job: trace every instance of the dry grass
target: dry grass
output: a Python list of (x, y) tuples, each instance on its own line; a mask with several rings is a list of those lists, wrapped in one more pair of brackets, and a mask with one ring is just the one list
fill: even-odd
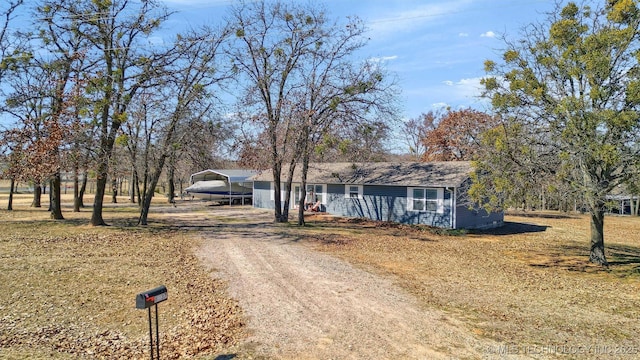
[[(45, 205), (42, 209), (29, 209), (30, 196), (17, 195), (13, 211), (0, 210), (0, 357), (8, 359), (88, 358), (121, 359), (148, 358), (148, 329), (146, 311), (135, 309), (135, 294), (162, 284), (168, 287), (169, 300), (159, 304), (161, 347), (162, 358), (176, 358), (183, 355), (203, 357), (232, 346), (242, 335), (242, 314), (236, 303), (225, 295), (225, 284), (210, 277), (210, 273), (200, 264), (192, 250), (200, 243), (188, 234), (158, 222), (146, 228), (136, 227), (137, 209), (126, 204), (106, 205), (104, 217), (111, 227), (92, 227), (87, 225), (91, 214), (89, 209), (73, 214), (68, 203), (64, 210), (65, 221), (51, 221)], [(0, 201), (6, 206), (6, 194)]]
[(551, 356), (579, 347), (591, 350), (584, 357), (598, 358), (605, 351), (629, 352), (636, 356), (640, 353), (639, 325), (640, 306), (640, 218), (607, 216), (605, 232), (608, 260), (612, 263), (608, 269), (588, 263), (588, 218), (584, 216), (563, 217), (558, 214), (537, 214), (533, 216), (506, 216), (507, 225), (503, 229), (459, 236), (434, 235), (431, 231), (414, 227), (362, 222), (327, 220), (321, 217), (311, 218), (310, 227), (304, 231), (306, 237), (315, 239), (319, 248), (376, 271), (394, 276), (401, 285), (419, 298), (424, 306), (441, 308), (465, 321), (470, 331), (501, 342), (522, 353), (527, 349), (548, 349)]
[[(556, 214), (521, 215), (506, 216), (507, 226), (496, 231), (449, 236), (417, 227), (360, 221), (338, 220), (316, 215), (308, 219), (309, 226), (302, 229), (295, 226), (281, 228), (289, 235), (315, 240), (313, 246), (395, 279), (400, 285), (415, 295), (424, 306), (442, 309), (463, 322), (470, 332), (518, 347), (514, 350), (551, 348), (546, 358), (571, 347), (587, 347), (590, 352), (579, 358), (599, 358), (606, 351), (640, 352), (640, 240), (640, 218), (607, 216), (605, 223), (607, 254), (611, 266), (606, 269), (588, 263), (588, 218), (584, 216), (561, 217)], [(136, 293), (163, 284), (169, 288), (169, 301), (159, 305), (163, 358), (175, 358), (183, 354), (205, 359), (228, 348), (243, 338), (242, 315), (235, 302), (225, 295), (225, 285), (209, 276), (192, 251), (199, 243), (193, 235), (163, 223), (157, 215), (160, 204), (154, 205), (152, 225), (146, 228), (135, 227), (137, 211), (126, 204), (107, 205), (105, 220), (113, 226), (96, 228), (87, 226), (90, 210), (72, 214), (67, 204), (64, 213), (66, 221), (49, 221), (46, 208), (35, 210), (28, 207), (30, 197), (21, 195), (16, 198), (13, 211), (0, 210), (0, 357), (10, 359), (37, 358), (148, 358), (146, 312), (134, 308)], [(0, 204), (6, 204), (6, 196), (0, 195)]]

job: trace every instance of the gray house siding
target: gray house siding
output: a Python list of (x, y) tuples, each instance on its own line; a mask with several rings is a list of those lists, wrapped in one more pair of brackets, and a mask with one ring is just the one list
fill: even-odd
[[(322, 186), (321, 210), (337, 216), (369, 218), (373, 220), (426, 225), (444, 228), (469, 229), (495, 227), (503, 224), (504, 216), (502, 212), (488, 214), (482, 210), (477, 211), (469, 209), (469, 201), (464, 199), (470, 180), (472, 165), (468, 162), (401, 163), (310, 163), (307, 179), (307, 185)], [(273, 180), (272, 174), (266, 171), (254, 176), (253, 206), (273, 210), (274, 203), (271, 184)], [(302, 178), (300, 168), (295, 168), (293, 179)], [(299, 196), (293, 193), (292, 200)], [(292, 208), (298, 204), (291, 204)], [(300, 188), (298, 183), (295, 188)], [(318, 195), (320, 190), (315, 190)]]
[[(345, 197), (345, 184), (327, 184), (326, 191), (326, 204), (322, 209), (328, 213), (340, 216), (367, 218), (372, 220), (396, 222), (415, 225), (419, 224), (445, 228), (454, 228), (452, 225), (454, 216), (451, 204), (452, 192), (444, 188), (444, 213), (408, 211), (407, 187), (393, 186), (363, 185), (362, 199)], [(488, 215), (484, 210), (473, 210), (464, 205), (458, 205), (455, 210), (455, 229), (468, 229), (489, 228), (502, 225), (504, 220), (504, 213), (492, 213)], [(259, 208), (274, 209), (275, 203), (271, 194), (271, 183), (264, 181), (254, 181), (253, 206)]]
[(461, 229), (477, 229), (494, 228), (503, 225), (504, 221), (504, 214), (503, 212), (487, 214), (486, 210), (480, 209), (481, 210), (470, 209), (466, 206), (459, 205), (456, 210), (456, 228)]
[(397, 186), (364, 185), (361, 199), (345, 197), (345, 184), (328, 184), (327, 189), (327, 201), (326, 212), (341, 216), (366, 218), (379, 221), (388, 221), (409, 224), (420, 224), (448, 228), (452, 228), (451, 205), (451, 192), (444, 190), (444, 212), (440, 214), (431, 212), (408, 211), (407, 187)]
[(262, 181), (254, 181), (253, 200), (253, 206), (258, 208), (271, 209), (275, 209), (275, 202), (271, 198), (271, 187), (270, 182)]

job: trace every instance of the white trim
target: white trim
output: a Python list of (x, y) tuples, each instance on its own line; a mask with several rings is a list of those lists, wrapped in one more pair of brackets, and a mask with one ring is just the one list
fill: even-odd
[(451, 201), (452, 221), (452, 228), (455, 229), (457, 228), (457, 207), (456, 200), (457, 188), (454, 187), (452, 192), (451, 195)]
[(275, 200), (275, 194), (274, 196), (275, 191), (274, 182), (270, 182), (270, 200), (273, 201)]
[[(363, 197), (363, 185), (351, 184), (345, 184), (345, 193), (344, 197), (347, 199), (362, 199)], [(351, 193), (351, 187), (357, 187), (357, 196), (352, 198)]]
[[(327, 184), (313, 183), (307, 183), (306, 185), (307, 187), (312, 186), (314, 187), (314, 191), (316, 186), (321, 186), (321, 192), (317, 195), (320, 195), (321, 200), (321, 204), (326, 205), (327, 203)], [(306, 198), (308, 199), (305, 200), (309, 203), (311, 199)], [(307, 190), (305, 187), (305, 191)]]
[[(270, 199), (271, 201), (275, 201), (275, 184), (272, 180), (270, 183)], [(286, 192), (282, 190), (284, 190), (285, 183), (281, 183), (280, 190), (281, 190), (280, 194), (281, 196), (280, 197), (282, 202), (284, 201), (286, 196), (285, 197)]]
[[(444, 188), (422, 187), (407, 187), (407, 211), (427, 212), (440, 214), (444, 214)], [(424, 201), (424, 210), (414, 210), (413, 207), (414, 200), (413, 195), (415, 189), (420, 189), (424, 190), (424, 198), (420, 199)], [(436, 190), (436, 211), (431, 211), (427, 210), (427, 202), (432, 200), (428, 200), (426, 197), (426, 190)]]

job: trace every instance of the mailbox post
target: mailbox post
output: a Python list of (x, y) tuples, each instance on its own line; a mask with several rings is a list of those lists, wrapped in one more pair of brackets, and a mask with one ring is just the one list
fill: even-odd
[(147, 309), (148, 311), (149, 334), (150, 338), (150, 354), (151, 360), (154, 359), (152, 323), (151, 311), (151, 307), (155, 307), (156, 343), (156, 349), (157, 359), (160, 360), (159, 343), (159, 337), (158, 314), (157, 304), (168, 299), (168, 292), (166, 286), (161, 286), (141, 293), (136, 296), (136, 309)]

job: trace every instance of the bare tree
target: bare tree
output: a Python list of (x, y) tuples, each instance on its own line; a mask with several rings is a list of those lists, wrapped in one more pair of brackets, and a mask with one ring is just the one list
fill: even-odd
[[(158, 88), (164, 91), (163, 113), (166, 114), (162, 134), (159, 138), (157, 161), (154, 165), (154, 169), (149, 179), (149, 185), (144, 195), (139, 221), (140, 225), (147, 225), (148, 212), (155, 187), (162, 173), (166, 160), (175, 153), (175, 149), (181, 142), (177, 129), (179, 124), (186, 119), (201, 119), (207, 116), (212, 110), (213, 86), (226, 79), (226, 75), (218, 71), (217, 57), (219, 53), (219, 47), (229, 34), (226, 29), (215, 31), (209, 28), (205, 28), (201, 31), (179, 36), (173, 49), (169, 52), (168, 65), (164, 68), (166, 76), (165, 86)], [(189, 135), (182, 132), (183, 136)]]
[[(9, 26), (13, 17), (14, 12), (23, 4), (23, 0), (9, 0), (0, 4), (0, 83), (1, 85), (5, 73), (12, 68), (10, 65), (15, 59), (14, 55), (19, 54), (21, 50), (19, 46), (16, 46), (15, 38), (9, 31)], [(12, 147), (7, 139), (4, 135), (0, 141), (0, 146), (5, 153), (6, 151), (6, 156), (9, 160), (7, 169), (3, 170), (3, 175), (10, 178), (11, 183), (9, 195), (8, 210), (12, 210), (12, 205), (14, 188), (16, 176), (15, 172), (16, 168), (12, 165), (17, 162), (17, 155), (12, 153)]]
[(440, 114), (436, 112), (430, 111), (428, 113), (424, 113), (415, 118), (407, 119), (402, 125), (401, 130), (404, 137), (404, 141), (408, 148), (411, 158), (415, 161), (420, 161), (423, 157), (426, 150), (424, 140), (427, 136), (427, 132), (435, 128), (437, 120), (440, 118)]
[[(364, 46), (363, 34), (365, 29), (359, 21), (355, 20), (344, 27), (336, 26), (329, 27), (325, 42), (314, 50), (309, 58), (302, 66), (303, 86), (294, 91), (295, 109), (298, 121), (293, 124), (296, 135), (294, 146), (294, 154), (289, 163), (288, 185), (290, 189), (293, 178), (292, 169), (297, 161), (301, 161), (302, 168), (301, 191), (298, 207), (298, 225), (304, 225), (304, 208), (306, 193), (306, 180), (309, 163), (314, 155), (318, 145), (324, 140), (338, 131), (346, 132), (350, 129), (364, 130), (365, 134), (357, 138), (367, 140), (380, 138), (376, 136), (367, 136), (366, 132), (370, 130), (370, 134), (376, 134), (372, 129), (385, 129), (398, 113), (395, 106), (397, 90), (392, 77), (385, 73), (380, 63), (370, 61), (354, 62), (351, 57), (354, 51)], [(365, 144), (360, 148), (371, 149), (371, 144)], [(363, 160), (362, 153), (354, 150)], [(285, 202), (285, 214), (288, 207)]]
[[(273, 173), (275, 193), (275, 206), (274, 221), (287, 222), (293, 172), (302, 155), (310, 152), (332, 126), (333, 116), (343, 119), (357, 119), (363, 124), (364, 116), (359, 112), (366, 108), (366, 104), (386, 81), (381, 71), (370, 62), (360, 67), (354, 66), (346, 59), (365, 44), (363, 24), (357, 19), (352, 19), (346, 24), (329, 21), (323, 8), (311, 4), (307, 6), (277, 1), (259, 1), (255, 2), (241, 2), (232, 8), (230, 24), (234, 29), (237, 40), (229, 50), (234, 65), (244, 77), (245, 91), (242, 98), (247, 120), (258, 129), (255, 138), (267, 147), (269, 155), (269, 164)], [(282, 174), (283, 163), (289, 165), (289, 174)], [(284, 193), (284, 202), (279, 194)]]
[(87, 55), (90, 59), (93, 71), (87, 74), (87, 85), (94, 101), (95, 117), (97, 123), (99, 142), (96, 167), (97, 182), (91, 221), (92, 226), (105, 225), (102, 215), (103, 203), (109, 170), (109, 162), (115, 142), (122, 124), (126, 120), (128, 106), (142, 88), (155, 86), (153, 73), (164, 57), (162, 53), (154, 54), (148, 46), (147, 38), (170, 15), (159, 2), (152, 0), (137, 2), (129, 0), (93, 1), (62, 0), (48, 3), (44, 10), (55, 10), (56, 18), (51, 21), (56, 24), (71, 22), (77, 29), (76, 34), (89, 43)]
[(0, 65), (0, 81), (2, 80), (4, 72), (12, 70), (12, 65), (25, 55), (23, 47), (23, 43), (18, 42), (16, 37), (9, 31), (10, 27), (9, 26), (17, 9), (23, 4), (24, 0), (4, 0), (0, 6)]

